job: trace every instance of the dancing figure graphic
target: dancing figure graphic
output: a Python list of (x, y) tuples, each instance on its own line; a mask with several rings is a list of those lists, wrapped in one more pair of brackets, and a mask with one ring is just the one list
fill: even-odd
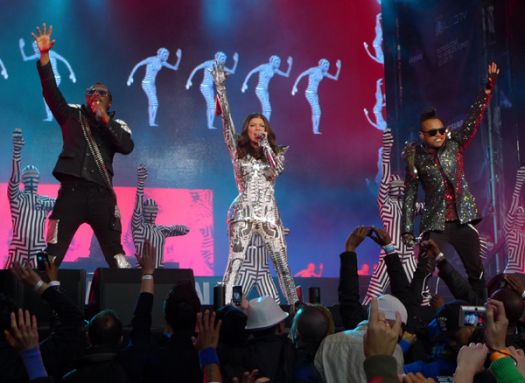
[(297, 86), (303, 77), (308, 76), (308, 85), (305, 92), (305, 96), (311, 108), (312, 114), (313, 133), (317, 135), (321, 134), (319, 127), (321, 114), (321, 109), (319, 104), (318, 89), (320, 83), (325, 77), (334, 80), (338, 80), (340, 73), (342, 64), (341, 60), (337, 60), (336, 64), (337, 70), (336, 74), (333, 75), (328, 72), (330, 66), (330, 62), (326, 59), (319, 60), (319, 65), (308, 69), (299, 75), (296, 80), (292, 89), (292, 95), (296, 94), (298, 90)]
[(170, 54), (169, 50), (165, 48), (159, 48), (157, 51), (157, 55), (148, 57), (136, 64), (132, 70), (127, 81), (127, 86), (131, 86), (134, 81), (133, 77), (135, 73), (141, 66), (146, 66), (145, 75), (142, 81), (142, 87), (148, 99), (148, 118), (150, 127), (154, 127), (158, 126), (156, 122), (156, 117), (159, 104), (157, 95), (156, 80), (157, 75), (162, 68), (167, 68), (174, 71), (178, 70), (181, 60), (182, 52), (179, 48), (176, 53), (177, 59), (177, 63), (173, 65), (167, 62)]
[(244, 93), (248, 88), (248, 82), (251, 76), (259, 72), (258, 81), (255, 90), (256, 95), (261, 103), (262, 114), (270, 121), (272, 110), (268, 90), (270, 81), (275, 74), (285, 77), (289, 77), (293, 63), (293, 59), (289, 56), (287, 60), (288, 68), (286, 73), (279, 69), (281, 62), (280, 56), (272, 55), (269, 59), (269, 63), (262, 64), (251, 70), (246, 77), (242, 85), (241, 91)]
[(0, 75), (5, 78), (3, 79), (8, 79), (8, 75), (7, 70), (2, 60), (0, 58), (0, 70), (1, 68)]
[(375, 120), (374, 122), (369, 115), (369, 112), (367, 108), (364, 108), (363, 111), (368, 122), (374, 127), (379, 130), (383, 132), (386, 128), (387, 124), (383, 116), (383, 109), (386, 105), (385, 95), (382, 90), (382, 85), (383, 79), (381, 78), (376, 81), (376, 90), (375, 95), (376, 101), (372, 110)]
[(163, 263), (164, 247), (166, 238), (173, 236), (178, 236), (185, 235), (190, 231), (185, 225), (170, 225), (168, 226), (156, 224), (156, 219), (158, 212), (158, 204), (152, 199), (144, 197), (144, 185), (148, 174), (147, 169), (144, 165), (140, 165), (137, 169), (137, 177), (138, 177), (135, 208), (133, 212), (131, 224), (132, 235), (136, 250), (136, 255), (143, 254), (146, 242), (155, 256), (155, 267), (160, 268), (164, 267)]
[[(213, 126), (215, 115), (215, 97), (214, 84), (211, 72), (215, 63), (222, 65), (226, 64), (227, 56), (224, 52), (220, 51), (215, 54), (214, 59), (211, 59), (204, 62), (195, 67), (190, 74), (186, 83), (186, 89), (189, 90), (193, 84), (192, 79), (198, 70), (203, 70), (203, 79), (200, 85), (200, 90), (206, 102), (206, 107), (207, 123), (208, 129), (217, 129)], [(233, 56), (234, 65), (230, 68), (224, 67), (224, 72), (230, 75), (235, 73), (239, 59), (239, 55), (236, 51)]]
[[(68, 61), (53, 50), (49, 50), (49, 56), (52, 69), (56, 82), (57, 86), (59, 86), (61, 82), (61, 76), (58, 70), (58, 62), (59, 60), (65, 64), (68, 69), (69, 73), (69, 79), (74, 83), (76, 83), (76, 77), (72, 68)], [(33, 41), (32, 45), (34, 52), (32, 55), (28, 56), (25, 53), (25, 41), (22, 37), (19, 40), (19, 45), (21, 54), (24, 61), (28, 61), (37, 60), (40, 58), (40, 52), (35, 41)], [(47, 104), (44, 99), (44, 103), (46, 112), (46, 118), (43, 120), (50, 123), (53, 119), (53, 115)]]
[(364, 48), (369, 57), (375, 61), (380, 64), (384, 64), (384, 56), (382, 48), (383, 37), (382, 24), (382, 14), (378, 13), (376, 16), (375, 37), (373, 41), (372, 46), (375, 52), (375, 54), (372, 53), (367, 42), (363, 42)]
[[(21, 153), (25, 142), (20, 129), (15, 129), (12, 135), (13, 148), (12, 171), (8, 186), (8, 197), (13, 228), (13, 233), (8, 252), (8, 259), (5, 267), (9, 268), (15, 262), (23, 263), (30, 262), (33, 267), (37, 267), (36, 254), (46, 248), (46, 242), (44, 236), (44, 228), (47, 215), (54, 208), (55, 200), (45, 196), (38, 195), (39, 171), (34, 165), (27, 165), (20, 173)], [(20, 190), (20, 180), (24, 185), (24, 191)]]

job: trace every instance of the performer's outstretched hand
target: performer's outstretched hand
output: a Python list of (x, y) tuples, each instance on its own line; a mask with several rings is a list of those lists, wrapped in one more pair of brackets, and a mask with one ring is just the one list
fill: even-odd
[(52, 41), (51, 36), (54, 27), (50, 26), (48, 30), (45, 23), (42, 24), (42, 31), (37, 25), (36, 30), (36, 35), (33, 31), (32, 36), (36, 42), (41, 55), (49, 52), (52, 48), (55, 43), (54, 38)]
[(488, 71), (487, 84), (485, 90), (486, 94), (490, 94), (494, 88), (496, 84), (497, 76), (499, 75), (500, 71), (500, 70), (495, 62), (492, 62), (488, 67)]

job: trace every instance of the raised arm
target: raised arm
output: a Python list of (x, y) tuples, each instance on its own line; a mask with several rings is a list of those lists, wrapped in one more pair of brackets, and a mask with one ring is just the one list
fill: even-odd
[(289, 75), (290, 75), (293, 62), (293, 59), (290, 55), (287, 60), (288, 66), (288, 68), (286, 72), (284, 72), (279, 69), (276, 70), (276, 73), (284, 77), (289, 77)]
[(182, 53), (181, 49), (179, 48), (176, 53), (177, 58), (177, 62), (173, 65), (166, 62), (163, 63), (163, 66), (167, 68), (175, 71), (178, 70), (179, 66), (181, 61)]
[(17, 198), (20, 193), (19, 184), (20, 186), (20, 170), (21, 154), (22, 148), (25, 142), (22, 133), (21, 129), (18, 128), (13, 131), (12, 136), (13, 147), (12, 168), (11, 176), (9, 180), (8, 187), (8, 197), (10, 204), (14, 202)]
[(51, 25), (48, 30), (44, 22), (42, 32), (38, 26), (36, 30), (37, 33), (31, 33), (36, 42), (40, 53), (40, 58), (37, 63), (37, 67), (41, 82), (44, 98), (52, 113), (61, 126), (68, 117), (70, 108), (59, 89), (56, 83), (56, 80), (50, 62), (49, 52), (55, 43), (55, 40), (51, 40), (51, 36), (53, 29)]
[(2, 60), (0, 58), (0, 69), (1, 67), (0, 75), (1, 75), (6, 79), (8, 78), (8, 74), (5, 66)]
[(383, 140), (382, 163), (382, 177), (381, 177), (377, 201), (380, 210), (387, 200), (389, 188), (391, 180), (391, 156), (394, 139), (392, 133), (390, 129), (386, 129), (383, 133)]
[(35, 60), (39, 58), (39, 55), (36, 53), (30, 56), (26, 56), (24, 48), (25, 48), (25, 40), (22, 38), (20, 38), (19, 41), (19, 46), (22, 57), (24, 61), (28, 61)]
[(193, 69), (188, 78), (185, 86), (188, 91), (192, 85), (192, 79), (196, 72), (200, 70), (206, 70), (209, 64), (209, 61), (207, 61), (200, 64), (196, 67)]
[[(404, 148), (404, 156), (407, 163), (407, 167), (405, 181), (405, 189), (404, 200), (402, 209), (401, 232), (402, 235), (406, 234), (413, 237), (413, 233), (414, 219), (416, 207), (417, 193), (419, 183), (419, 179), (417, 175), (414, 162), (415, 160), (415, 148), (412, 144)], [(404, 241), (406, 243), (405, 238)]]
[(70, 80), (74, 83), (76, 83), (76, 77), (74, 72), (71, 66), (67, 60), (64, 57), (53, 51), (51, 54), (57, 59), (64, 63), (68, 69), (68, 70), (70, 74), (69, 76)]
[(369, 110), (368, 112), (367, 108), (363, 108), (363, 111), (367, 120), (369, 123), (371, 125), (376, 128), (376, 129), (381, 130), (381, 128), (378, 124), (373, 121), (372, 120), (369, 115)]
[(505, 224), (505, 231), (511, 230), (514, 225), (514, 222), (516, 218), (516, 213), (519, 206), (520, 196), (521, 191), (525, 180), (525, 166), (521, 166), (518, 170), (516, 176), (516, 180), (512, 196), (511, 203), (509, 210), (506, 217)]
[(223, 65), (214, 64), (212, 71), (212, 76), (216, 86), (217, 96), (219, 104), (219, 111), (222, 115), (224, 136), (226, 145), (230, 154), (232, 161), (237, 160), (237, 142), (235, 129), (227, 97), (225, 85), (226, 75)]
[(341, 60), (337, 60), (336, 64), (337, 70), (335, 75), (332, 75), (328, 72), (326, 72), (325, 77), (326, 77), (333, 80), (338, 80), (340, 73), (342, 64)]
[(233, 58), (234, 62), (233, 67), (229, 68), (224, 67), (224, 71), (228, 74), (234, 74), (238, 65), (239, 57), (239, 55), (236, 51), (233, 56)]
[(244, 93), (248, 88), (248, 82), (251, 76), (258, 72), (262, 70), (266, 64), (261, 64), (263, 65), (260, 65), (250, 71), (245, 78), (242, 85), (241, 92)]
[(499, 73), (499, 69), (495, 63), (492, 63), (488, 68), (487, 83), (478, 96), (475, 102), (471, 106), (468, 112), (468, 115), (460, 129), (452, 133), (454, 139), (458, 141), (465, 148), (467, 147), (475, 135), (482, 120), (485, 112), (491, 99), (494, 87), (495, 87), (497, 77)]
[(294, 95), (297, 93), (298, 89), (299, 88), (297, 88), (300, 81), (304, 76), (308, 75), (314, 71), (315, 69), (316, 68), (311, 68), (301, 73), (297, 78), (294, 84), (292, 89), (291, 94)]
[(133, 77), (135, 73), (141, 66), (146, 65), (152, 60), (151, 57), (147, 57), (149, 58), (144, 59), (135, 65), (132, 70), (128, 78), (127, 82), (127, 86), (130, 86), (134, 81)]

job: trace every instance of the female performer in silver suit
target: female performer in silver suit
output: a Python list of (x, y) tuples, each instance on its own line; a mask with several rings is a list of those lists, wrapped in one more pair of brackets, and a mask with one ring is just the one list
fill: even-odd
[(230, 243), (229, 257), (223, 281), (226, 287), (226, 303), (231, 302), (232, 288), (237, 281), (252, 234), (259, 234), (267, 247), (279, 280), (280, 287), (289, 304), (295, 304), (298, 300), (293, 279), (288, 266), (286, 245), (282, 226), (274, 195), (276, 178), (284, 169), (284, 157), (287, 147), (277, 146), (274, 132), (271, 129), (268, 121), (261, 113), (251, 114), (245, 120), (240, 136), (236, 134), (226, 94), (224, 65), (216, 62), (212, 71), (212, 75), (216, 86), (218, 101), (218, 110), (222, 115), (225, 140), (232, 161), (239, 194), (230, 207), (227, 219)]

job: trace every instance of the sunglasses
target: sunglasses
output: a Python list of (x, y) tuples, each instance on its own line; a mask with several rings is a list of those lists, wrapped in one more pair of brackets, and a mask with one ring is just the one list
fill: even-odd
[(443, 127), (443, 128), (428, 130), (430, 131), (420, 131), (424, 134), (427, 134), (432, 137), (437, 135), (438, 131), (440, 135), (442, 135), (446, 134), (447, 130), (447, 128)]
[(95, 94), (95, 93), (102, 97), (105, 97), (109, 95), (109, 91), (108, 91), (104, 89), (94, 88), (90, 88), (86, 90), (86, 94), (87, 96), (91, 96)]

